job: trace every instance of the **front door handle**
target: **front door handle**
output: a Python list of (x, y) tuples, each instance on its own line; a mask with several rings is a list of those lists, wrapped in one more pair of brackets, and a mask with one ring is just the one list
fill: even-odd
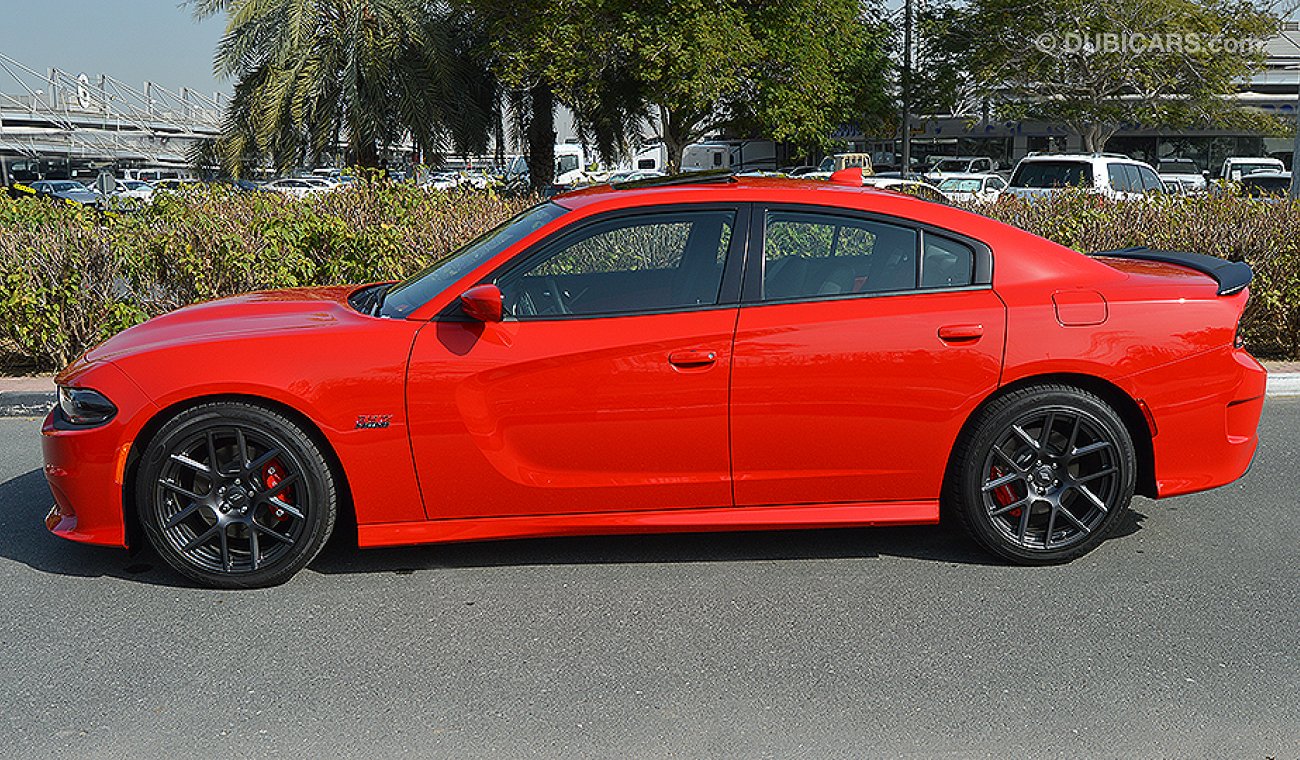
[(983, 336), (983, 329), (981, 324), (958, 324), (939, 327), (938, 336), (941, 340), (949, 343), (968, 342), (978, 341)]
[(714, 364), (717, 360), (718, 356), (716, 351), (706, 349), (677, 350), (669, 354), (669, 362), (676, 367), (699, 367)]

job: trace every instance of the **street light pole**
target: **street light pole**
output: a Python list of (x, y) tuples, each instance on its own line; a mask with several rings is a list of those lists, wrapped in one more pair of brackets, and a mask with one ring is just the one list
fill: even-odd
[[(1300, 155), (1300, 83), (1297, 84), (1297, 104), (1295, 108), (1295, 118), (1296, 122), (1292, 156), (1290, 165), (1291, 171), (1290, 195), (1292, 199), (1300, 198), (1300, 168), (1297, 164), (1297, 159)], [(1295, 69), (1297, 76), (1300, 81), (1300, 66)]]
[(912, 55), (912, 0), (904, 0), (904, 41), (902, 83), (902, 125), (901, 170), (903, 178), (907, 178), (911, 165), (911, 142), (910, 131), (911, 109), (911, 77)]

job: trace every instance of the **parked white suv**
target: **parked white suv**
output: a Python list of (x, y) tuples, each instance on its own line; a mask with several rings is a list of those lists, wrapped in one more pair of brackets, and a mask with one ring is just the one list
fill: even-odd
[(1265, 157), (1233, 157), (1225, 160), (1219, 175), (1220, 179), (1235, 182), (1239, 182), (1247, 175), (1259, 172), (1286, 172), (1285, 166), (1280, 159)]
[(1166, 192), (1164, 185), (1155, 171), (1149, 164), (1117, 154), (1042, 154), (1026, 156), (1018, 163), (1004, 192), (1014, 197), (1029, 198), (1050, 195), (1068, 188), (1078, 188), (1117, 200), (1132, 200)]

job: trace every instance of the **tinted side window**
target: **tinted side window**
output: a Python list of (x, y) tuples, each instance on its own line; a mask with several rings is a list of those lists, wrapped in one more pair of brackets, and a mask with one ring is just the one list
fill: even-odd
[(917, 234), (914, 230), (881, 223), (825, 214), (802, 212), (769, 212), (766, 219), (764, 250), (764, 300), (773, 300), (858, 293), (874, 293), (914, 289), (917, 284)]
[(1151, 169), (1145, 166), (1140, 166), (1135, 168), (1137, 168), (1144, 190), (1148, 192), (1161, 193), (1165, 191), (1162, 183), (1157, 174)]
[(520, 318), (631, 313), (717, 303), (724, 261), (734, 226), (733, 210), (667, 213), (610, 220), (590, 226), (556, 247), (497, 278), (507, 313)]
[(922, 288), (962, 287), (972, 285), (974, 277), (975, 254), (972, 248), (962, 243), (933, 235), (927, 234), (924, 239), (924, 252), (922, 264)]
[(1132, 188), (1129, 175), (1125, 171), (1125, 166), (1120, 164), (1111, 164), (1107, 165), (1109, 183), (1112, 190), (1123, 192), (1130, 192)]

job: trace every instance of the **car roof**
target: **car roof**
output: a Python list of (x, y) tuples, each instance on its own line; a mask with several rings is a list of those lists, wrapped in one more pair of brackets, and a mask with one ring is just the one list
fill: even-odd
[(961, 172), (959, 173), (947, 173), (942, 176), (942, 181), (946, 181), (954, 179), (986, 179), (995, 177), (1001, 179), (999, 175), (989, 172)]
[[(553, 200), (571, 211), (596, 204), (623, 207), (679, 202), (743, 202), (756, 201), (779, 202), (807, 202), (816, 205), (830, 205), (857, 206), (852, 197), (869, 193), (897, 199), (899, 194), (873, 188), (844, 185), (823, 180), (796, 178), (724, 175), (701, 174), (695, 182), (691, 175), (673, 175), (619, 187), (606, 184), (596, 185), (557, 195)], [(917, 203), (928, 202), (908, 198)]]

